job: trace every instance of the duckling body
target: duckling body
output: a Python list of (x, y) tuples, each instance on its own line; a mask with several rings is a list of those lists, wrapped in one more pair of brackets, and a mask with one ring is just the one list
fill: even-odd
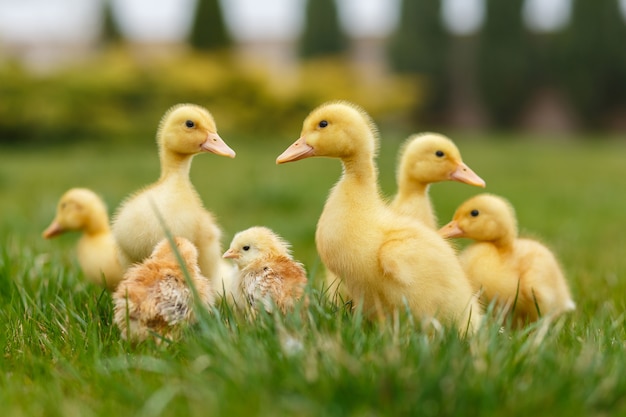
[(461, 332), (467, 329), (472, 333), (480, 324), (481, 312), (470, 286), (451, 247), (433, 230), (391, 210), (382, 199), (379, 189), (374, 158), (377, 146), (375, 127), (365, 112), (351, 103), (333, 102), (318, 107), (305, 119), (300, 139), (277, 158), (277, 164), (314, 156), (336, 157), (342, 160), (344, 174), (332, 189), (319, 219), (316, 232), (316, 245), (323, 263), (334, 275), (342, 277), (348, 291), (357, 303), (362, 303), (364, 313), (376, 316), (385, 316), (394, 311), (408, 307), (417, 318), (428, 320), (435, 318), (448, 325), (457, 325)]
[(481, 194), (464, 202), (456, 211), (453, 220), (441, 229), (441, 235), (448, 237), (465, 237), (477, 241), (461, 253), (460, 260), (475, 289), (480, 291), (484, 303), (495, 302), (504, 312), (512, 315), (516, 326), (535, 321), (541, 316), (554, 316), (576, 308), (566, 281), (555, 255), (544, 245), (535, 239), (518, 237), (517, 223), (513, 207), (503, 198), (489, 194)]
[(77, 258), (84, 275), (90, 282), (101, 285), (105, 285), (108, 289), (114, 289), (122, 278), (123, 274), (118, 258), (117, 247), (110, 228), (106, 205), (98, 195), (86, 188), (72, 188), (63, 195), (58, 203), (56, 215), (53, 221), (43, 233), (43, 238), (51, 238), (70, 231), (78, 231), (83, 232), (77, 244)]
[[(127, 270), (122, 281), (113, 295), (114, 307), (114, 321), (120, 330), (122, 338), (137, 341), (144, 340), (154, 333), (166, 338), (175, 339), (184, 325), (192, 323), (195, 319), (192, 291), (189, 287), (177, 258), (168, 240), (164, 239), (154, 249), (150, 257), (139, 264), (134, 265)], [(204, 307), (208, 307), (214, 303), (213, 291), (207, 278), (202, 275), (197, 263), (198, 257), (197, 249), (189, 240), (182, 238), (175, 238), (176, 249), (182, 258), (186, 269), (199, 297), (200, 304)]]
[(135, 262), (140, 262), (148, 256), (154, 247), (165, 235), (165, 228), (174, 236), (184, 237), (189, 240), (198, 248), (200, 269), (210, 280), (216, 280), (220, 277), (221, 265), (221, 231), (212, 214), (205, 209), (199, 196), (188, 177), (193, 156), (202, 152), (210, 152), (224, 156), (234, 157), (235, 153), (223, 141), (217, 134), (214, 120), (207, 110), (199, 106), (187, 104), (172, 107), (164, 116), (160, 124), (157, 136), (161, 166), (161, 176), (157, 182), (132, 195), (119, 208), (114, 220), (113, 232), (120, 249), (121, 264), (125, 267)]
[(437, 218), (428, 193), (430, 184), (445, 181), (456, 181), (476, 186), (485, 187), (485, 182), (463, 162), (459, 150), (453, 142), (445, 136), (433, 133), (423, 133), (410, 136), (401, 148), (397, 174), (398, 191), (390, 204), (391, 209), (400, 214), (406, 215), (419, 220), (432, 229), (437, 229)]
[(262, 305), (269, 313), (275, 304), (283, 314), (293, 309), (297, 301), (302, 298), (307, 281), (306, 272), (303, 266), (292, 258), (288, 243), (270, 229), (256, 226), (245, 230), (236, 234), (229, 248), (224, 254), (224, 258), (232, 259), (238, 267), (239, 271), (237, 280), (241, 295), (254, 310)]

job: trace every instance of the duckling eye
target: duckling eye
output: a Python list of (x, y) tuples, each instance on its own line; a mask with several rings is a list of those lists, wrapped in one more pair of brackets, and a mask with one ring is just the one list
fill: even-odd
[(250, 246), (248, 245), (246, 245), (242, 248), (244, 251), (248, 251), (250, 248)]
[(324, 128), (328, 126), (328, 122), (325, 120), (321, 120), (323, 121), (320, 121), (318, 125), (320, 128)]
[(446, 154), (443, 151), (439, 150), (438, 149), (435, 153), (436, 156), (438, 157), (442, 157)]
[(186, 127), (188, 128), (192, 128), (196, 125), (195, 124), (192, 120), (187, 120), (185, 123)]
[(476, 209), (475, 209), (471, 211), (470, 214), (473, 217), (477, 217), (479, 215), (479, 211)]

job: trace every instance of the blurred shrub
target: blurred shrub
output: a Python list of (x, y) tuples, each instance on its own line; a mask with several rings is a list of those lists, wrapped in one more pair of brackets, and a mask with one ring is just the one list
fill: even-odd
[(313, 60), (301, 67), (294, 85), (273, 86), (268, 82), (268, 74), (250, 65), (236, 64), (228, 54), (186, 54), (173, 59), (136, 59), (124, 49), (105, 53), (93, 60), (46, 76), (37, 76), (14, 64), (0, 67), (0, 143), (17, 144), (28, 142), (42, 144), (81, 140), (103, 140), (121, 142), (154, 137), (159, 119), (168, 108), (176, 103), (191, 102), (205, 106), (215, 115), (219, 130), (275, 137), (285, 133), (291, 136), (300, 130), (302, 120), (310, 110), (327, 100), (346, 99), (362, 105), (377, 120), (395, 119), (414, 102), (414, 91), (400, 78), (364, 82), (356, 70), (341, 60)]

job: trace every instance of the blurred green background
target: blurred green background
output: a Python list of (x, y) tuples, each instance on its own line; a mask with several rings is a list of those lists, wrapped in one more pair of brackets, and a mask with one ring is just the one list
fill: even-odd
[(626, 132), (626, 0), (551, 0), (449, 0), (383, 1), (329, 0), (299, 1), (273, 0), (260, 4), (251, 0), (224, 1), (210, 0), (160, 1), (157, 5), (145, 0), (33, 1), (18, 4), (5, 0), (0, 2), (0, 144), (13, 146), (102, 141), (113, 146), (154, 135), (157, 120), (171, 104), (186, 101), (205, 105), (215, 114), (220, 130), (235, 134), (275, 135), (297, 131), (305, 114), (324, 100), (341, 98), (358, 102), (370, 112), (386, 134), (428, 129), (521, 130), (569, 136), (588, 131)]

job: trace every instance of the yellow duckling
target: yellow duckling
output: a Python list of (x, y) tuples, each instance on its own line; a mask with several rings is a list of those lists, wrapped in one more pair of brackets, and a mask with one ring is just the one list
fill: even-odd
[[(455, 144), (448, 138), (442, 135), (434, 133), (421, 133), (412, 135), (408, 138), (400, 149), (397, 176), (398, 191), (390, 204), (390, 208), (397, 213), (419, 220), (432, 229), (438, 229), (437, 218), (428, 194), (430, 184), (445, 181), (457, 181), (476, 186), (485, 187), (485, 182), (463, 162), (459, 151)], [(340, 279), (327, 271), (325, 279), (329, 294), (333, 297), (342, 300), (350, 299)]]
[(430, 228), (437, 229), (437, 218), (428, 195), (429, 184), (448, 180), (457, 181), (476, 186), (485, 187), (485, 181), (481, 178), (463, 162), (459, 151), (455, 144), (448, 138), (442, 135), (433, 133), (423, 133), (410, 136), (401, 149), (397, 175), (398, 191), (390, 206), (397, 213), (410, 216), (421, 221)]
[(303, 266), (292, 258), (288, 243), (270, 229), (256, 226), (235, 234), (229, 249), (224, 253), (223, 258), (232, 259), (238, 267), (239, 272), (237, 280), (241, 293), (251, 307), (255, 310), (260, 303), (269, 313), (275, 304), (283, 313), (292, 310), (295, 304), (303, 295), (307, 280), (306, 272)]
[(202, 152), (209, 152), (219, 155), (234, 158), (236, 153), (219, 137), (212, 115), (204, 108), (191, 104), (180, 104), (172, 107), (165, 114), (160, 123), (157, 135), (161, 168), (161, 175), (157, 182), (130, 196), (119, 208), (114, 218), (113, 233), (119, 246), (122, 266), (127, 267), (132, 263), (139, 262), (148, 257), (157, 243), (163, 239), (165, 227), (172, 235), (183, 237), (189, 240), (197, 247), (199, 254), (199, 263), (202, 273), (214, 282), (218, 282), (224, 268), (221, 256), (221, 232), (212, 214), (205, 209), (198, 194), (190, 181), (189, 172), (193, 156)]
[[(127, 270), (122, 281), (113, 295), (114, 309), (114, 320), (121, 332), (122, 338), (141, 342), (153, 333), (165, 338), (176, 339), (184, 325), (191, 323), (195, 320), (193, 294), (188, 285), (180, 264), (168, 240), (164, 238), (154, 249), (150, 257), (139, 264), (134, 265)], [(209, 281), (201, 273), (198, 266), (198, 251), (189, 240), (177, 237), (175, 240), (176, 248), (182, 259), (191, 280), (197, 292), (201, 306), (208, 307), (214, 303), (213, 291)]]
[(490, 194), (480, 194), (464, 202), (456, 211), (452, 221), (439, 230), (444, 237), (464, 237), (477, 241), (461, 253), (460, 259), (467, 274), (475, 289), (481, 291), (484, 302), (488, 303), (494, 301), (508, 313), (512, 309), (514, 324), (520, 325), (527, 322), (535, 321), (541, 316), (553, 316), (575, 308), (568, 286), (557, 260), (551, 251), (538, 241), (527, 238), (518, 238), (517, 221), (513, 207), (506, 199)]
[(102, 199), (91, 190), (84, 188), (72, 188), (63, 194), (58, 204), (55, 218), (43, 233), (43, 237), (47, 239), (54, 237), (69, 231), (81, 231), (82, 235), (77, 245), (77, 255), (80, 266), (86, 278), (93, 283), (105, 286), (110, 289), (114, 289), (122, 278), (123, 273), (118, 260), (117, 247), (109, 226), (109, 219), (106, 206)]
[(319, 254), (326, 268), (343, 279), (348, 291), (357, 303), (361, 303), (364, 312), (380, 317), (408, 307), (417, 318), (428, 321), (435, 318), (447, 325), (456, 325), (461, 333), (475, 331), (481, 320), (480, 307), (452, 248), (433, 230), (391, 210), (382, 199), (379, 188), (375, 160), (378, 144), (376, 127), (366, 112), (353, 104), (342, 102), (331, 102), (321, 106), (311, 112), (304, 121), (301, 137), (276, 159), (279, 164), (315, 156), (337, 158), (342, 161), (343, 173), (327, 199), (316, 229), (316, 243)]

